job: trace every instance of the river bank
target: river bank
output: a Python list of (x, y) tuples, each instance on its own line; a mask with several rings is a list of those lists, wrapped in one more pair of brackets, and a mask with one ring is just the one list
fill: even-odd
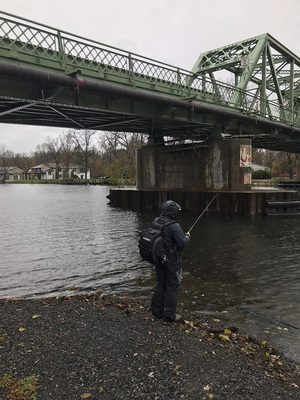
[[(10, 390), (16, 394), (19, 380), (28, 377), (36, 380), (36, 399), (73, 400), (82, 398), (116, 400), (148, 399), (159, 400), (194, 399), (234, 399), (238, 400), (273, 399), (300, 399), (300, 369), (296, 363), (286, 358), (266, 341), (242, 334), (237, 326), (224, 325), (221, 320), (210, 316), (184, 313), (185, 321), (179, 324), (169, 324), (153, 318), (149, 310), (149, 298), (139, 299), (132, 298), (130, 294), (107, 296), (100, 291), (94, 294), (31, 300), (0, 300), (1, 327), (0, 340), (0, 359), (2, 386), (0, 390), (0, 399), (19, 397), (5, 397)], [(16, 381), (6, 379), (10, 374)]]

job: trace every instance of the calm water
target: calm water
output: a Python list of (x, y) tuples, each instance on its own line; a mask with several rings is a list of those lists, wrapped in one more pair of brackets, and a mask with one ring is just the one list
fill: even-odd
[[(109, 192), (109, 187), (44, 185), (0, 185), (1, 240), (0, 245), (0, 297), (21, 297), (46, 296), (71, 293), (67, 290), (75, 286), (81, 290), (101, 289), (117, 292), (127, 290), (149, 292), (155, 283), (154, 270), (141, 260), (137, 248), (139, 234), (152, 220), (155, 214), (142, 214), (110, 207), (106, 196)], [(191, 246), (183, 252), (184, 272), (180, 301), (194, 310), (220, 310), (232, 306), (243, 307), (277, 320), (300, 328), (300, 221), (299, 217), (268, 217), (262, 216), (246, 217), (210, 215), (206, 213), (193, 230)], [(183, 212), (180, 221), (184, 230), (188, 230), (198, 215)]]

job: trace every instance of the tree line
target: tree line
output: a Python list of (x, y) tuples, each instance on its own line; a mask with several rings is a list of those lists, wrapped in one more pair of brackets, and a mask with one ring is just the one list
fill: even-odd
[(295, 153), (291, 153), (275, 151), (268, 150), (262, 149), (252, 149), (252, 160), (256, 163), (270, 168), (270, 172), (271, 176), (277, 176), (284, 175), (292, 179), (296, 172), (296, 160), (300, 159), (300, 155)]
[[(146, 138), (144, 134), (121, 132), (102, 132), (87, 130), (70, 130), (61, 134), (55, 138), (48, 137), (45, 142), (37, 146), (35, 151), (30, 154), (22, 153), (15, 153), (11, 150), (6, 148), (4, 144), (0, 145), (0, 169), (5, 171), (9, 167), (18, 167), (27, 172), (31, 167), (41, 164), (54, 163), (56, 167), (57, 179), (60, 165), (63, 165), (67, 171), (72, 163), (80, 166), (86, 177), (88, 169), (90, 169), (91, 177), (96, 178), (108, 176), (111, 183), (130, 182), (135, 182), (136, 174), (136, 169), (135, 150), (146, 143)], [(291, 178), (295, 175), (296, 161), (300, 155), (289, 153), (272, 151), (261, 149), (252, 149), (252, 160), (256, 163), (270, 168), (272, 175), (278, 176), (282, 174), (287, 175)]]
[(87, 172), (89, 168), (91, 176), (95, 179), (104, 176), (109, 176), (110, 183), (118, 183), (121, 181), (135, 181), (136, 171), (135, 150), (145, 144), (145, 136), (141, 134), (133, 134), (125, 132), (101, 132), (86, 130), (70, 130), (61, 134), (55, 138), (47, 137), (45, 142), (37, 146), (35, 151), (30, 154), (22, 153), (15, 153), (3, 144), (0, 145), (0, 169), (5, 170), (9, 167), (18, 167), (27, 172), (31, 167), (41, 164), (54, 163), (56, 167), (57, 180), (61, 164), (65, 167), (65, 171), (69, 170), (72, 164), (79, 165), (87, 178)]

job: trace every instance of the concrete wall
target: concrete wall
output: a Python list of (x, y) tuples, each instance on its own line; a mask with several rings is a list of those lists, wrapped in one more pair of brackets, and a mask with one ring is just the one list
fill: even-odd
[(240, 167), (240, 161), (241, 157), (240, 153), (241, 145), (251, 145), (251, 140), (247, 139), (226, 139), (212, 142), (210, 146), (206, 147), (198, 147), (195, 144), (193, 147), (176, 145), (177, 146), (153, 145), (145, 146), (137, 150), (137, 189), (160, 190), (178, 190), (195, 191), (218, 190), (249, 190), (251, 187), (251, 183), (245, 183), (245, 173), (250, 173), (250, 167)]
[[(138, 210), (138, 211), (151, 210), (159, 212), (163, 203), (167, 200), (171, 199), (179, 203), (184, 211), (202, 212), (205, 208), (214, 197), (216, 192), (169, 191), (155, 190), (139, 190), (125, 188), (127, 189), (111, 189), (109, 197), (111, 207), (122, 207), (123, 209)], [(266, 190), (255, 190), (250, 191), (221, 191), (208, 208), (207, 212), (227, 214), (249, 215), (266, 214), (266, 201), (288, 201), (297, 200), (297, 191)]]

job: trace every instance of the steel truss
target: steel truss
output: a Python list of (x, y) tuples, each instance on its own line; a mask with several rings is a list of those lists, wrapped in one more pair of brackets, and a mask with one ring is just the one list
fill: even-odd
[[(268, 34), (262, 35), (219, 49), (201, 54), (192, 71), (188, 71), (115, 48), (0, 11), (0, 122), (65, 127), (69, 128), (137, 132), (144, 133), (157, 138), (168, 136), (205, 142), (209, 138), (245, 136), (252, 137), (255, 146), (300, 153), (300, 59)], [(230, 74), (231, 85), (217, 80), (217, 74)]]

